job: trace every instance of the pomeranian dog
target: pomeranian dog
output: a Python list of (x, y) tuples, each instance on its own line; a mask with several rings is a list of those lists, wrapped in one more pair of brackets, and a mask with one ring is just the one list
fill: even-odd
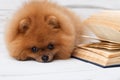
[(81, 23), (78, 17), (79, 16), (77, 16), (69, 10), (64, 7), (58, 5), (52, 2), (44, 0), (42, 1), (37, 1), (33, 0), (35, 1), (30, 1), (25, 3), (14, 15), (10, 21), (6, 30), (6, 36), (5, 34), (7, 47), (11, 56), (18, 60), (22, 60), (22, 61), (26, 60), (33, 59), (39, 62), (49, 62), (53, 60), (60, 59), (66, 59), (70, 58), (73, 51), (75, 47), (75, 45), (81, 42), (81, 35), (83, 31), (82, 29)]

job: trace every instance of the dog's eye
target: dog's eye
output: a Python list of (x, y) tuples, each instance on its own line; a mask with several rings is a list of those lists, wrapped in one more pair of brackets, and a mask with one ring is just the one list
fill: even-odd
[(37, 51), (40, 50), (36, 47), (32, 47), (31, 49), (33, 53), (39, 52)]
[(50, 44), (46, 47), (51, 50), (54, 49), (54, 45), (52, 44)]

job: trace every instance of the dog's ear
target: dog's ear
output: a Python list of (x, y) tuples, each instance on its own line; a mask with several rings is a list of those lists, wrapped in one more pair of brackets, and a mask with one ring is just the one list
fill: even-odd
[(25, 18), (21, 20), (20, 19), (19, 28), (19, 32), (21, 33), (25, 33), (29, 28), (31, 23), (31, 19), (29, 18)]
[(47, 23), (47, 24), (56, 29), (59, 28), (60, 28), (59, 22), (55, 16), (47, 16), (46, 15), (45, 20)]

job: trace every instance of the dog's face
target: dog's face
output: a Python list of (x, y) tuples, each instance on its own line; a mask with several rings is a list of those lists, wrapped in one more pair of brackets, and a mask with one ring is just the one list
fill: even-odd
[[(71, 47), (69, 44), (72, 44), (72, 42), (68, 43), (68, 41), (72, 41), (64, 34), (64, 32), (61, 27), (60, 23), (55, 16), (48, 15), (50, 16), (34, 17), (27, 17), (20, 20), (19, 21), (17, 26), (18, 26), (15, 38), (14, 39), (10, 44), (10, 45), (12, 56), (19, 60), (24, 60), (33, 59), (40, 62), (49, 62), (56, 58), (69, 58), (71, 53)], [(68, 48), (69, 46), (70, 48)]]
[(28, 17), (21, 20), (20, 20), (19, 24), (18, 35), (16, 41), (20, 40), (19, 41), (19, 46), (15, 48), (20, 49), (21, 49), (19, 53), (20, 54), (22, 55), (16, 56), (20, 59), (21, 59), (25, 60), (30, 58), (34, 59), (38, 61), (44, 62), (48, 62), (52, 60), (55, 56), (58, 51), (59, 51), (60, 45), (63, 43), (59, 40), (61, 40), (61, 32), (60, 28), (61, 30), (59, 23), (56, 18), (55, 16), (47, 16), (43, 17), (31, 17), (33, 18)]

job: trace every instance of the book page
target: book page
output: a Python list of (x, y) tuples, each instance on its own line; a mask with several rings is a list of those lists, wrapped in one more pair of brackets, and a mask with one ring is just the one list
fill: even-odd
[(91, 48), (86, 47), (82, 47), (80, 48), (86, 49), (90, 51), (95, 52), (97, 54), (101, 55), (105, 57), (111, 58), (115, 57), (120, 56), (120, 50), (112, 50), (112, 51), (104, 49)]

